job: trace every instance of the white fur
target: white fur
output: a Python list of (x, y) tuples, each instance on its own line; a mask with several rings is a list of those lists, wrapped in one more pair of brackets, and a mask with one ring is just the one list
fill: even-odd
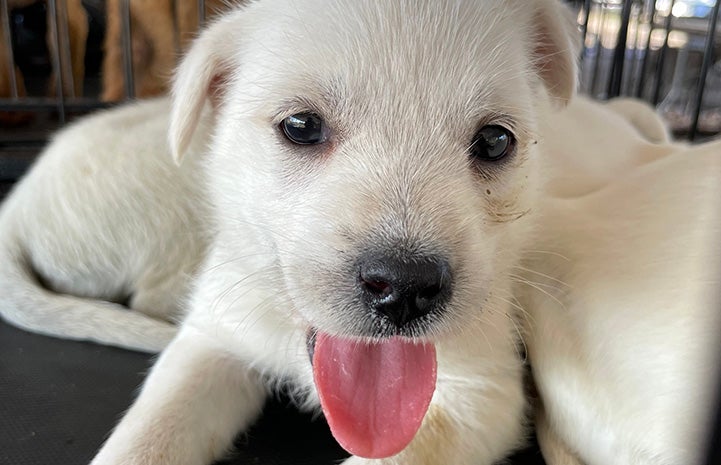
[[(11, 323), (36, 332), (69, 338), (91, 340), (140, 350), (160, 351), (177, 332), (173, 322), (179, 315), (179, 307), (188, 292), (188, 280), (197, 268), (208, 242), (203, 227), (206, 206), (200, 201), (202, 180), (197, 167), (192, 161), (181, 167), (174, 165), (169, 156), (163, 135), (167, 128), (168, 103), (164, 99), (99, 113), (74, 124), (56, 137), (22, 182), (15, 188), (0, 210), (0, 295), (0, 315)], [(203, 145), (197, 141), (191, 150), (200, 151)], [(127, 300), (130, 311), (116, 304)]]
[(621, 97), (610, 100), (605, 104), (608, 108), (623, 116), (630, 123), (650, 142), (656, 144), (669, 143), (672, 139), (670, 131), (667, 125), (661, 118), (654, 108), (647, 103), (633, 98)]
[[(575, 80), (574, 49), (564, 11), (555, 1), (413, 2), (293, 2), (268, 0), (223, 18), (202, 35), (185, 60), (177, 76), (170, 126), (170, 148), (177, 161), (187, 157), (186, 150), (205, 100), (212, 102), (214, 124), (208, 154), (202, 158), (216, 234), (189, 304), (190, 311), (177, 338), (166, 349), (149, 376), (138, 399), (96, 457), (93, 464), (205, 464), (223, 455), (234, 435), (253, 421), (263, 403), (264, 383), (282, 380), (295, 386), (299, 400), (309, 406), (317, 405), (304, 338), (310, 326), (333, 334), (361, 335), (370, 322), (349, 294), (355, 279), (348, 263), (372, 247), (443, 248), (454, 270), (454, 295), (443, 318), (418, 337), (435, 343), (438, 351), (438, 386), (418, 436), (398, 455), (384, 460), (349, 459), (348, 464), (490, 464), (506, 455), (523, 439), (524, 405), (509, 275), (522, 250), (530, 225), (524, 217), (536, 198), (538, 152), (534, 142), (539, 117), (551, 111), (542, 86), (560, 103), (572, 97)], [(518, 138), (518, 154), (501, 169), (471, 167), (466, 149), (481, 122), (511, 125)], [(292, 147), (276, 129), (282, 118), (304, 110), (322, 113), (335, 133), (321, 149)]]
[(537, 212), (538, 228), (534, 248), (523, 265), (525, 273), (516, 295), (528, 313), (528, 349), (542, 404), (538, 424), (540, 445), (549, 464), (698, 464), (705, 449), (707, 421), (714, 407), (713, 391), (719, 360), (716, 354), (720, 326), (721, 250), (721, 213), (718, 208), (721, 190), (721, 142), (692, 146), (645, 141), (641, 134), (659, 141), (659, 124), (647, 116), (639, 126), (635, 110), (629, 115), (627, 103), (607, 107), (624, 115), (626, 121), (605, 117), (591, 125), (588, 112), (580, 119), (572, 114), (558, 127), (549, 127), (541, 143), (543, 153), (554, 153), (546, 167), (548, 180)]

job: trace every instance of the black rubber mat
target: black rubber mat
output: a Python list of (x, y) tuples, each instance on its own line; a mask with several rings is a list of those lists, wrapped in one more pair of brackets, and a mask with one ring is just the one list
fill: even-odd
[(129, 405), (135, 388), (139, 385), (150, 362), (148, 358), (140, 354), (88, 344), (65, 341), (26, 333), (0, 322), (0, 448), (0, 464), (7, 465), (87, 464), (123, 410)]

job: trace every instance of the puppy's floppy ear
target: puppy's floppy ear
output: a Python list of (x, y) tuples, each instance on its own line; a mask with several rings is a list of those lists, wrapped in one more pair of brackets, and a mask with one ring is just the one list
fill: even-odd
[(216, 105), (222, 97), (223, 87), (234, 67), (233, 58), (238, 42), (238, 11), (215, 23), (200, 35), (182, 61), (176, 73), (172, 89), (172, 102), (168, 138), (171, 155), (176, 163), (180, 163), (189, 146), (207, 100)]
[(570, 9), (559, 0), (535, 0), (528, 5), (532, 4), (535, 10), (531, 20), (531, 26), (534, 33), (531, 37), (531, 45), (534, 63), (538, 73), (554, 101), (564, 107), (575, 94), (578, 76), (578, 58), (581, 44), (581, 40), (575, 17)]

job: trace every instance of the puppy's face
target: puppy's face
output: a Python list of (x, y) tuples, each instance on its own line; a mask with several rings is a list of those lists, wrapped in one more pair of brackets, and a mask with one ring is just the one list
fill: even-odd
[(308, 326), (330, 333), (366, 337), (406, 336), (430, 340), (474, 324), (506, 298), (510, 271), (527, 232), (524, 215), (533, 208), (536, 163), (535, 142), (536, 94), (542, 80), (535, 65), (530, 9), (522, 2), (486, 2), (301, 2), (261, 2), (236, 15), (238, 32), (231, 31), (232, 18), (225, 21), (228, 43), (223, 46), (224, 70), (216, 76), (216, 128), (208, 167), (216, 204), (230, 229), (234, 218), (251, 225), (272, 249), (283, 286), (297, 313)]

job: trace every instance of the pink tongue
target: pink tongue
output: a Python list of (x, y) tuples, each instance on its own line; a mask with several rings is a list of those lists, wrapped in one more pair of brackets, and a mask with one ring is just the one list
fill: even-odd
[(341, 446), (354, 455), (369, 458), (382, 458), (396, 454), (405, 448), (415, 435), (429, 406), (436, 382), (436, 353), (433, 344), (414, 344), (406, 339), (395, 337), (371, 344), (357, 340), (338, 338), (318, 332), (313, 358), (314, 379), (319, 393), (322, 408), (334, 436)]

